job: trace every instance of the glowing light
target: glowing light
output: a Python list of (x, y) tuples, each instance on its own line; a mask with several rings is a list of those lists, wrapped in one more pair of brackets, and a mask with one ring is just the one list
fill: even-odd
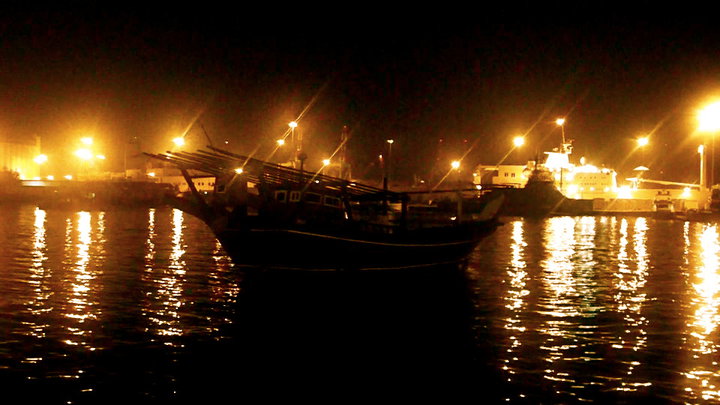
[(685, 187), (680, 195), (680, 198), (684, 198), (686, 199), (690, 197), (691, 195), (691, 191), (689, 187)]
[(185, 145), (185, 141), (184, 137), (177, 137), (172, 140), (172, 141), (176, 146), (180, 147)]
[(326, 166), (330, 165), (331, 162), (330, 159), (324, 159), (322, 162), (324, 166)]
[(387, 143), (392, 145), (394, 142), (394, 140), (393, 139), (389, 139), (386, 141)]
[(568, 168), (570, 165), (568, 155), (564, 153), (554, 152), (545, 152), (548, 156), (545, 165), (548, 169), (553, 170), (558, 170), (564, 168)]
[(647, 137), (641, 137), (637, 139), (637, 143), (639, 147), (643, 147), (649, 144), (649, 138)]
[(559, 126), (563, 126), (565, 122), (565, 119), (563, 118), (560, 118), (556, 119), (555, 123)]
[(76, 150), (74, 154), (78, 157), (83, 160), (91, 160), (93, 157), (93, 153), (88, 149), (83, 149), (85, 148)]
[(697, 150), (699, 154), (703, 154), (704, 150), (704, 145), (699, 145)]
[(63, 177), (67, 180), (72, 180), (73, 178), (73, 176), (71, 175), (66, 175)]
[(289, 124), (288, 123), (289, 127), (293, 129), (297, 127), (298, 126), (297, 122), (293, 121), (292, 120)]
[(285, 144), (285, 140), (283, 139), (279, 139), (275, 142), (277, 142), (278, 146), (283, 146)]
[(522, 136), (515, 136), (517, 137), (513, 138), (513, 143), (515, 147), (519, 147), (525, 144), (525, 138)]
[(45, 178), (48, 180), (53, 180), (55, 179), (53, 175), (49, 175)]
[(630, 186), (624, 185), (619, 188), (617, 194), (618, 192), (618, 198), (623, 199), (628, 199), (632, 198), (632, 190)]
[(47, 155), (43, 154), (41, 154), (32, 159), (38, 164), (43, 164), (47, 162), (48, 160), (48, 159)]
[(454, 160), (456, 161), (452, 161), (451, 164), (452, 169), (454, 169), (456, 170), (460, 168), (460, 161)]
[(234, 173), (241, 174), (243, 173), (243, 168), (237, 168), (233, 170), (236, 172)]
[(106, 159), (105, 155), (99, 154), (94, 157), (100, 160), (104, 160)]
[(700, 131), (711, 132), (715, 132), (720, 130), (720, 102), (715, 102), (708, 105), (699, 111), (697, 117), (699, 124), (698, 128)]
[(91, 137), (84, 137), (80, 139), (81, 143), (88, 146), (93, 144), (93, 138)]
[(154, 172), (149, 172), (147, 175), (150, 177), (155, 177), (156, 175), (156, 173)]

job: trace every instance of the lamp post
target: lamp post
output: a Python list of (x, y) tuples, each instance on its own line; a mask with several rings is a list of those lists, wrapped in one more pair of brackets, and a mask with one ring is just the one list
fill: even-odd
[(391, 139), (386, 140), (386, 141), (388, 145), (388, 152), (386, 162), (384, 166), (383, 186), (383, 190), (387, 191), (388, 189), (388, 179), (390, 175), (392, 146), (395, 140)]
[(720, 102), (715, 102), (706, 106), (698, 112), (698, 121), (699, 125), (698, 130), (707, 133), (711, 133), (711, 151), (709, 184), (711, 188), (714, 183), (714, 171), (715, 133), (720, 131)]
[(641, 149), (641, 153), (642, 165), (645, 166), (650, 166), (647, 164), (646, 157), (646, 151), (645, 153), (646, 148), (649, 144), (649, 137), (647, 136), (644, 136), (637, 138), (636, 143), (637, 141), (637, 147)]
[(524, 136), (520, 135), (515, 137), (514, 137), (512, 141), (513, 142), (513, 146), (501, 159), (498, 163), (497, 162), (496, 168), (506, 160), (509, 156), (515, 149), (524, 145), (525, 141), (525, 140)]
[(557, 125), (561, 127), (562, 144), (561, 143), (562, 150), (564, 153), (566, 140), (565, 139), (565, 134), (564, 130), (565, 118), (559, 118), (555, 120), (556, 125)]
[(297, 142), (295, 138), (295, 130), (298, 125), (296, 121), (291, 121), (288, 125), (291, 130), (291, 141), (292, 145), (295, 149), (295, 155), (294, 168), (298, 168), (299, 164), (297, 163), (301, 160), (300, 156), (302, 152), (302, 147), (301, 142)]

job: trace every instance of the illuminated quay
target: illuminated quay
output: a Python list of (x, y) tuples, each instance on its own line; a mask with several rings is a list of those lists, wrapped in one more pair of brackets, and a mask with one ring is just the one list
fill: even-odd
[[(529, 161), (524, 165), (501, 164), (491, 165), (478, 165), (473, 174), (473, 182), (477, 185), (503, 185), (512, 190), (507, 192), (521, 195), (519, 191), (526, 189), (529, 183), (543, 183), (551, 196), (551, 190), (557, 190), (558, 200), (548, 214), (630, 214), (675, 217), (698, 214), (710, 214), (713, 210), (713, 196), (717, 189), (707, 175), (707, 150), (703, 143), (697, 148), (699, 159), (699, 183), (688, 183), (648, 179), (644, 177), (649, 168), (642, 166), (634, 167), (632, 176), (619, 181), (617, 172), (613, 168), (595, 166), (582, 157), (576, 165), (570, 158), (573, 149), (572, 143), (565, 140), (564, 129), (561, 147), (546, 153), (544, 162)], [(637, 139), (638, 147), (645, 147), (649, 142), (647, 136)], [(511, 212), (522, 215), (522, 208), (510, 207)], [(564, 119), (558, 119), (557, 124), (563, 128)], [(516, 137), (515, 147), (521, 146), (523, 142), (518, 142)]]

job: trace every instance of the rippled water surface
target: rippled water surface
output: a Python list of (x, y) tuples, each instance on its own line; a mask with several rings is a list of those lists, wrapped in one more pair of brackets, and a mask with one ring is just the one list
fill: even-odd
[(490, 240), (477, 251), (470, 268), (478, 315), (476, 326), (485, 329), (497, 356), (491, 360), (504, 380), (503, 397), (510, 402), (633, 402), (641, 400), (684, 403), (715, 403), (720, 400), (719, 336), (720, 273), (718, 269), (719, 238), (717, 224), (711, 223), (665, 221), (642, 218), (591, 217), (557, 217), (541, 221), (510, 221)]
[(480, 403), (633, 403), (650, 400), (656, 403), (711, 403), (720, 401), (719, 357), (720, 237), (715, 223), (667, 221), (630, 217), (559, 217), (533, 221), (511, 219), (474, 252), (466, 268), (449, 267), (390, 273), (286, 274), (234, 266), (205, 226), (196, 219), (173, 209), (79, 212), (0, 206), (0, 387), (20, 403), (210, 403), (243, 402), (260, 393), (266, 401), (279, 397), (337, 402), (439, 396), (447, 401), (460, 396)]

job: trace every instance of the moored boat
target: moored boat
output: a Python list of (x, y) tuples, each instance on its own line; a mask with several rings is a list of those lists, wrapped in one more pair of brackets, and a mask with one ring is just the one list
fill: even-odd
[[(405, 268), (463, 261), (481, 241), (499, 226), (498, 214), (504, 199), (502, 194), (486, 190), (446, 190), (419, 192), (394, 192), (339, 178), (308, 172), (267, 162), (215, 148), (205, 151), (157, 154), (148, 154), (179, 167), (189, 186), (191, 193), (172, 197), (172, 202), (178, 208), (198, 217), (208, 225), (236, 264), (288, 269), (321, 270), (361, 270)], [(214, 192), (206, 195), (199, 193), (194, 187), (190, 172), (202, 172), (216, 177)]]

